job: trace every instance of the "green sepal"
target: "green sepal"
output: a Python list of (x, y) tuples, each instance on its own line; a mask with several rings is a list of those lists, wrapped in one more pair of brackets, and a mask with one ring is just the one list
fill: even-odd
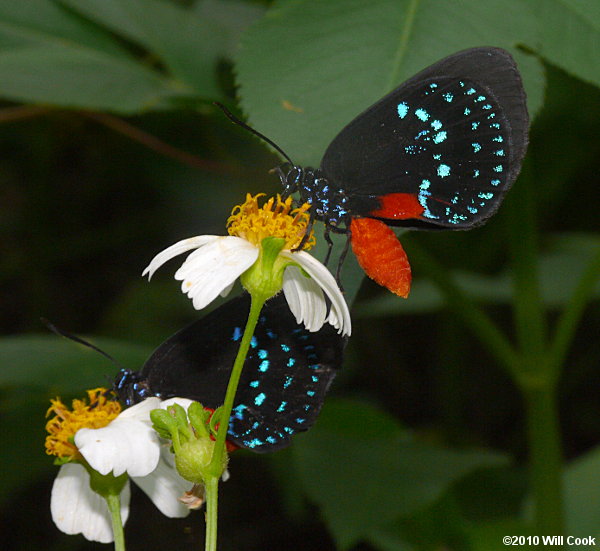
[(90, 476), (90, 488), (95, 492), (105, 498), (109, 496), (119, 496), (123, 490), (128, 479), (128, 476), (126, 472), (116, 477), (111, 473), (103, 475), (89, 466), (85, 461), (83, 464)]
[(188, 408), (187, 415), (197, 437), (206, 437), (210, 436), (209, 431), (207, 428), (211, 413), (204, 408), (200, 402), (192, 402)]

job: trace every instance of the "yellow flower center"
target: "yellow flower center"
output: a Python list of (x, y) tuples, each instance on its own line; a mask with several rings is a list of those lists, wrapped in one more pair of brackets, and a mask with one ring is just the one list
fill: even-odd
[(82, 428), (101, 428), (117, 417), (121, 410), (121, 406), (118, 402), (107, 397), (108, 391), (102, 387), (87, 391), (89, 401), (75, 399), (72, 403), (72, 412), (58, 398), (51, 400), (51, 406), (46, 413), (46, 417), (55, 414), (46, 424), (46, 429), (49, 434), (45, 440), (46, 454), (68, 459), (75, 459), (79, 458), (79, 453), (73, 441), (76, 432)]
[[(266, 194), (258, 194), (254, 196), (247, 194), (245, 202), (241, 205), (235, 206), (227, 222), (228, 231), (230, 235), (240, 237), (258, 246), (264, 238), (269, 237), (283, 238), (285, 242), (284, 249), (290, 250), (298, 247), (307, 232), (310, 216), (307, 212), (310, 206), (307, 202), (297, 209), (292, 209), (292, 198), (288, 197), (284, 202), (278, 194), (276, 198), (272, 197), (261, 207), (258, 206), (258, 198)], [(309, 237), (303, 247), (304, 251), (314, 247), (315, 241), (314, 235), (311, 229)]]

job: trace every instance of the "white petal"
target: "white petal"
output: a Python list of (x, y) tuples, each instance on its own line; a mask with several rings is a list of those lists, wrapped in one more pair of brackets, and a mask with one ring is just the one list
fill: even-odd
[[(100, 495), (92, 491), (89, 485), (89, 475), (82, 465), (75, 463), (69, 463), (61, 466), (53, 485), (51, 496), (51, 512), (53, 520), (58, 528), (66, 534), (82, 534), (87, 540), (108, 543), (114, 541), (110, 516), (106, 502)], [(121, 495), (121, 516), (123, 525), (128, 518), (130, 496), (129, 483), (127, 483)]]
[(244, 239), (233, 236), (225, 236), (211, 242), (191, 253), (183, 264), (175, 274), (175, 279), (182, 280), (182, 292), (186, 293), (193, 302), (194, 308), (200, 310), (207, 305), (234, 283), (237, 278), (255, 263), (259, 254), (259, 249)]
[(321, 328), (325, 320), (327, 313), (327, 306), (321, 288), (312, 278), (305, 276), (297, 266), (288, 266), (284, 272), (283, 283), (283, 289), (289, 306), (296, 319), (297, 323), (304, 324), (307, 329), (312, 332), (317, 331)]
[(159, 253), (153, 258), (148, 266), (143, 271), (142, 276), (148, 274), (149, 280), (158, 268), (169, 260), (189, 250), (200, 247), (217, 239), (220, 236), (205, 235), (188, 238), (178, 242)]
[[(177, 499), (192, 487), (192, 483), (185, 480), (180, 476), (174, 468), (161, 458), (158, 464), (157, 468), (148, 476), (140, 478), (132, 477), (134, 481), (148, 496), (159, 510), (166, 516), (172, 518), (181, 518), (187, 516), (190, 510)], [(167, 449), (163, 449), (165, 454), (172, 455)]]
[(328, 320), (334, 327), (338, 329), (338, 333), (349, 336), (351, 333), (351, 320), (349, 310), (344, 298), (333, 276), (325, 266), (305, 251), (294, 252), (284, 251), (280, 255), (286, 257), (292, 260), (302, 267), (323, 290), (327, 295), (331, 302), (331, 308), (335, 315), (329, 316)]
[(131, 476), (145, 476), (155, 469), (159, 459), (160, 445), (158, 436), (152, 428), (149, 418), (149, 410), (158, 407), (159, 399), (143, 401), (135, 411), (135, 406), (126, 410), (108, 425), (99, 429), (80, 429), (75, 436), (75, 443), (81, 453), (93, 469), (104, 475), (112, 471), (116, 477), (126, 472)]

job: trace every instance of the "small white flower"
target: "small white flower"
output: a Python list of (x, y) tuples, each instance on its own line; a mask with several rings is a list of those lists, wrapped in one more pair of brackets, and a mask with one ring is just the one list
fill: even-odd
[[(77, 431), (74, 439), (79, 452), (93, 469), (104, 475), (112, 472), (116, 477), (126, 472), (131, 478), (150, 498), (160, 511), (168, 517), (176, 518), (185, 517), (190, 511), (177, 499), (189, 489), (189, 483), (179, 476), (173, 466), (169, 451), (152, 428), (149, 414), (151, 410), (161, 407), (161, 401), (153, 396), (125, 410), (106, 426), (96, 429), (83, 428)], [(80, 533), (89, 540), (107, 543), (113, 541), (110, 515), (105, 499), (90, 489), (90, 478), (86, 469), (79, 462), (62, 465), (53, 485), (51, 497), (51, 511), (53, 520), (59, 529), (68, 534)], [(121, 495), (121, 512), (123, 524), (128, 517), (130, 492), (128, 481)]]
[[(195, 309), (202, 309), (220, 295), (227, 296), (237, 279), (256, 263), (259, 258), (262, 239), (271, 236), (285, 238), (286, 244), (278, 257), (290, 261), (283, 274), (283, 290), (290, 308), (298, 323), (303, 323), (310, 332), (318, 331), (326, 321), (344, 335), (351, 335), (351, 321), (348, 307), (336, 281), (327, 268), (305, 251), (293, 251), (304, 235), (308, 218), (304, 207), (291, 212), (291, 199), (274, 204), (274, 199), (269, 200), (262, 208), (257, 207), (257, 197), (248, 196), (246, 202), (235, 209), (228, 222), (230, 236), (205, 235), (189, 238), (178, 242), (164, 250), (154, 257), (142, 274), (151, 278), (157, 269), (169, 260), (185, 252), (195, 249), (175, 273), (175, 279), (182, 281), (181, 289), (192, 301)], [(329, 308), (323, 294), (330, 300)]]

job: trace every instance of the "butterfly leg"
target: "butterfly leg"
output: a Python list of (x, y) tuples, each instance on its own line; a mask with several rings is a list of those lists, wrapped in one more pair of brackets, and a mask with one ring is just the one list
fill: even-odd
[(333, 241), (331, 240), (330, 233), (330, 227), (329, 225), (325, 225), (324, 235), (324, 239), (325, 239), (328, 245), (328, 250), (325, 258), (323, 264), (327, 267), (332, 252), (333, 246)]
[(347, 238), (343, 249), (340, 255), (336, 272), (336, 280), (341, 290), (343, 291), (341, 280), (341, 272), (342, 266), (344, 262), (349, 249), (349, 245), (350, 245), (352, 234), (350, 229), (346, 229), (346, 234)]
[(296, 252), (302, 250), (304, 246), (308, 240), (310, 236), (314, 222), (314, 218), (312, 217), (311, 217), (306, 228), (305, 234), (304, 235), (298, 246), (293, 249), (292, 248), (292, 252)]

